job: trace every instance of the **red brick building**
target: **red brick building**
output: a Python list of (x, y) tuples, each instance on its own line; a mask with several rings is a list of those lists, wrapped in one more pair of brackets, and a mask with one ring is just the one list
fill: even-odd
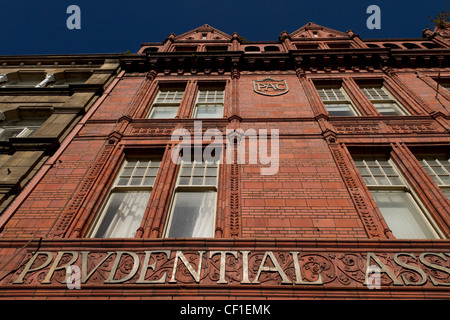
[[(171, 299), (186, 298), (196, 299), (399, 298), (450, 298), (450, 286), (450, 56), (449, 29), (425, 30), (422, 38), (365, 40), (351, 31), (341, 32), (310, 23), (291, 33), (282, 32), (278, 40), (259, 42), (246, 41), (237, 34), (229, 35), (207, 25), (180, 35), (170, 34), (163, 42), (142, 44), (140, 52), (120, 57), (121, 71), (57, 150), (0, 217), (0, 297), (4, 299), (25, 298)], [(205, 155), (211, 146), (217, 154), (230, 156), (216, 162), (194, 157), (195, 150)]]

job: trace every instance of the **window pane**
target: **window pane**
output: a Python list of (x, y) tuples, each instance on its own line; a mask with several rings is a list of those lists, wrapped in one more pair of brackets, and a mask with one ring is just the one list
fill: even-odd
[(222, 88), (218, 90), (200, 90), (198, 94), (198, 101), (199, 103), (203, 102), (214, 103), (223, 103), (224, 92)]
[(449, 186), (450, 184), (450, 176), (442, 176), (440, 177), (442, 182), (444, 183), (442, 184)]
[(347, 101), (347, 99), (344, 94), (340, 88), (320, 88), (322, 89), (318, 89), (318, 91), (319, 95), (324, 102), (327, 101)]
[(204, 167), (197, 167), (197, 164), (195, 168), (194, 167), (194, 171), (193, 175), (196, 176), (203, 176), (204, 174), (204, 169), (205, 171)]
[(216, 176), (217, 174), (217, 167), (207, 167), (206, 171), (206, 175), (209, 176)]
[(429, 239), (436, 238), (436, 236), (425, 221), (425, 219), (422, 214), (416, 206), (408, 193), (399, 191), (376, 191), (372, 190), (371, 193), (386, 222), (396, 238), (403, 239)]
[(132, 179), (130, 185), (136, 186), (140, 185), (142, 181), (142, 177), (135, 177), (133, 178)]
[(140, 168), (142, 167), (138, 168), (137, 168), (134, 174), (136, 176), (143, 176), (145, 174), (146, 170), (146, 168)]
[(120, 175), (123, 176), (131, 176), (134, 170), (134, 168), (126, 168), (122, 171), (124, 172)]
[(159, 168), (159, 167), (161, 163), (161, 161), (159, 160), (152, 160), (150, 166), (151, 167), (155, 167)]
[(366, 185), (376, 185), (375, 179), (371, 177), (363, 177), (364, 181), (365, 181)]
[(423, 167), (426, 171), (436, 183), (437, 185), (442, 186), (450, 186), (450, 168), (448, 165), (449, 160), (443, 157), (428, 157), (426, 158), (422, 158), (421, 163)]
[(205, 180), (205, 185), (216, 185), (217, 183), (217, 178), (215, 177), (206, 177)]
[(357, 115), (355, 113), (349, 104), (325, 104), (325, 106), (328, 112), (331, 116), (353, 116)]
[(149, 168), (147, 171), (146, 176), (150, 176), (155, 177), (157, 175), (158, 169), (159, 168)]
[(389, 177), (388, 177), (392, 185), (398, 186), (403, 185), (404, 185), (404, 184), (399, 177), (395, 176), (391, 176)]
[(129, 178), (120, 178), (117, 184), (120, 186), (127, 185), (129, 181)]
[(197, 105), (196, 111), (195, 118), (222, 118), (223, 116), (223, 106), (221, 105)]
[(378, 185), (390, 185), (388, 179), (383, 176), (375, 176), (375, 178), (377, 182)]
[(213, 237), (213, 231), (215, 216), (215, 206), (216, 192), (177, 192), (175, 198), (174, 205), (172, 211), (172, 218), (170, 227), (167, 236), (172, 238), (189, 237)]
[(138, 160), (131, 160), (125, 161), (124, 168), (121, 172), (117, 184), (119, 186), (126, 186), (129, 182), (129, 186), (152, 186), (156, 176), (158, 172), (161, 161), (156, 159), (155, 160), (143, 159)]
[(159, 92), (157, 97), (155, 100), (156, 103), (163, 103), (180, 104), (184, 93), (184, 91), (170, 90), (164, 90)]
[(192, 185), (196, 185), (200, 186), (203, 185), (203, 177), (193, 177), (192, 181)]
[(150, 191), (137, 191), (129, 192), (122, 191), (118, 192), (114, 192), (111, 196), (106, 208), (104, 210), (104, 216), (98, 229), (94, 236), (98, 238), (129, 238), (134, 236), (142, 220), (150, 195)]
[(144, 180), (143, 185), (148, 186), (152, 186), (154, 184), (155, 178), (156, 177), (146, 177)]
[(383, 115), (402, 115), (403, 113), (398, 107), (395, 103), (374, 103), (375, 108)]
[(178, 111), (178, 107), (160, 107), (156, 106), (158, 107), (153, 107), (150, 118), (158, 119), (167, 118), (175, 118), (177, 115)]
[(179, 185), (189, 185), (190, 181), (190, 177), (181, 177), (179, 181)]
[(390, 98), (386, 91), (381, 87), (366, 87), (361, 89), (363, 92), (369, 100), (389, 100)]
[(446, 195), (449, 200), (450, 200), (450, 189), (443, 189), (444, 194)]

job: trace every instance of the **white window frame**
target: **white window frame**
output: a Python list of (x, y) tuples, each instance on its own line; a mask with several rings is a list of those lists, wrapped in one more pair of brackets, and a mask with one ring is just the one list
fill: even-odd
[[(338, 115), (332, 115), (327, 107), (331, 105), (342, 105), (348, 106), (349, 111), (353, 113), (352, 115), (343, 115), (346, 116), (360, 116), (360, 114), (353, 104), (351, 100), (345, 91), (342, 86), (316, 86), (316, 89), (329, 115), (333, 117), (341, 117)], [(326, 90), (332, 90), (332, 96)], [(338, 94), (336, 93), (340, 93), (340, 97)], [(332, 99), (333, 96), (336, 99)]]
[[(393, 160), (379, 157), (354, 157), (355, 164), (366, 185), (371, 193), (376, 192), (401, 192), (407, 195), (416, 210), (424, 225), (432, 234), (435, 237), (432, 239), (439, 239), (444, 237), (426, 209), (423, 205), (414, 191), (408, 184), (404, 177), (400, 173)], [(377, 164), (372, 167), (378, 167), (378, 174), (376, 175), (372, 172), (367, 163), (368, 160), (373, 161)], [(379, 161), (386, 161), (389, 165), (381, 165)], [(368, 183), (369, 178), (376, 182), (374, 184)], [(380, 183), (381, 178), (388, 183)], [(386, 168), (390, 167), (390, 172), (386, 172)], [(358, 162), (362, 162), (364, 166), (358, 164)], [(365, 168), (364, 172), (361, 168)]]
[[(215, 176), (215, 184), (208, 184), (196, 185), (192, 184), (194, 177), (195, 164), (199, 163), (203, 164), (205, 162), (199, 162), (195, 161), (187, 162), (181, 161), (175, 187), (173, 193), (168, 215), (167, 222), (164, 229), (163, 235), (166, 239), (170, 237), (169, 233), (173, 222), (174, 210), (177, 198), (177, 194), (181, 193), (198, 192), (214, 192), (214, 206), (212, 214), (213, 215), (212, 219), (213, 223), (210, 227), (210, 236), (200, 236), (203, 237), (210, 238), (214, 238), (215, 228), (216, 223), (217, 205), (217, 198), (219, 171), (220, 167), (220, 163), (216, 162), (217, 166)], [(186, 165), (192, 165), (191, 174), (189, 177), (189, 184), (181, 184), (180, 181), (182, 178), (183, 170)], [(204, 171), (203, 177), (203, 181), (206, 181), (207, 175), (208, 165), (206, 165)]]
[[(410, 115), (410, 113), (397, 101), (383, 85), (379, 86), (371, 85), (366, 85), (364, 86), (360, 86), (360, 88), (363, 93), (372, 104), (377, 111), (381, 114), (385, 116), (396, 116), (394, 115), (386, 115), (382, 114), (377, 106), (379, 104), (388, 104), (392, 105), (394, 110), (398, 111), (396, 115)], [(376, 90), (376, 95), (372, 94), (369, 90)]]
[[(206, 117), (209, 118), (216, 119), (223, 118), (224, 110), (225, 92), (225, 88), (199, 88), (197, 95), (195, 105), (193, 113), (193, 118), (197, 118), (198, 112), (198, 106), (221, 106), (221, 116), (217, 117)], [(205, 93), (204, 101), (199, 101)], [(221, 99), (217, 94), (221, 95)], [(203, 119), (202, 117), (198, 119)]]
[[(184, 96), (185, 90), (183, 89), (172, 89), (160, 89), (151, 107), (147, 116), (148, 119), (172, 119), (176, 117), (178, 113), (181, 102)], [(177, 111), (173, 117), (167, 118), (153, 118), (153, 116), (155, 109), (161, 107), (167, 107), (177, 109)], [(168, 95), (173, 93), (174, 95), (172, 99), (168, 99)], [(179, 98), (179, 102), (177, 101)]]
[[(105, 218), (111, 203), (114, 194), (122, 192), (132, 192), (134, 191), (143, 192), (147, 191), (149, 200), (154, 186), (154, 183), (160, 170), (161, 162), (161, 157), (155, 156), (128, 156), (123, 162), (116, 177), (115, 178), (101, 207), (87, 234), (91, 238), (95, 238)], [(149, 162), (146, 168), (145, 172), (149, 172), (150, 168), (157, 168), (155, 175), (146, 175), (144, 174), (140, 185), (135, 185), (131, 184), (133, 177), (138, 177), (141, 175), (135, 175), (136, 171), (141, 168), (136, 165), (133, 168), (131, 174), (125, 174), (125, 171), (132, 167), (127, 164), (133, 161), (142, 161)], [(145, 177), (154, 177), (152, 184), (144, 184)], [(120, 184), (120, 179), (126, 179), (128, 177), (128, 184)], [(160, 163), (156, 167), (155, 163)], [(130, 238), (134, 237), (134, 234), (129, 237)], [(146, 214), (144, 210), (143, 215)], [(114, 236), (109, 238), (115, 238)]]

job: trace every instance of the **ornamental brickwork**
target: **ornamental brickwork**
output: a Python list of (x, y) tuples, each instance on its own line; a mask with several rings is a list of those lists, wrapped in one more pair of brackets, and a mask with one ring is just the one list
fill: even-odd
[[(149, 299), (332, 298), (449, 298), (450, 270), (450, 88), (450, 44), (443, 34), (448, 29), (424, 30), (422, 39), (362, 39), (352, 31), (342, 32), (310, 23), (291, 33), (282, 32), (277, 41), (246, 42), (236, 33), (229, 35), (208, 25), (177, 35), (171, 34), (162, 42), (144, 43), (137, 54), (117, 55), (117, 71), (79, 115), (79, 120), (52, 150), (52, 154), (9, 202), (0, 216), (0, 299), (55, 297), (93, 299), (124, 298), (128, 297)], [(16, 95), (30, 94), (47, 99), (50, 89), (44, 92), (26, 87), (5, 89), (0, 82), (0, 106), (6, 105), (11, 89)], [(187, 153), (196, 150), (205, 153), (211, 146), (224, 157), (216, 166), (202, 158), (191, 163)], [(12, 137), (3, 144), (18, 151), (28, 140), (24, 137)], [(76, 287), (72, 275), (78, 269), (81, 278)], [(104, 68), (96, 73), (111, 76), (112, 70)], [(61, 100), (61, 114), (70, 113)], [(74, 92), (93, 89), (77, 85)]]

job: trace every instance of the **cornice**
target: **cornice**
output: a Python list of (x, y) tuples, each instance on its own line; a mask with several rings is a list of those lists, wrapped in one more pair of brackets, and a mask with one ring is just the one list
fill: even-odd
[(63, 54), (61, 55), (57, 54), (55, 55), (8, 55), (0, 56), (0, 68), (9, 67), (26, 67), (38, 65), (42, 67), (46, 66), (61, 67), (65, 67), (67, 66), (80, 68), (81, 67), (98, 68), (110, 60), (117, 60), (118, 63), (121, 54)]
[(22, 247), (31, 241), (29, 247), (33, 248), (38, 246), (43, 250), (55, 248), (89, 248), (93, 249), (126, 248), (130, 249), (155, 248), (181, 248), (202, 247), (209, 246), (213, 248), (249, 248), (247, 247), (279, 250), (295, 248), (307, 249), (325, 248), (351, 249), (356, 251), (370, 249), (376, 250), (383, 249), (408, 249), (412, 250), (439, 249), (448, 249), (450, 245), (450, 240), (445, 239), (433, 240), (417, 240), (385, 239), (333, 239), (333, 240), (310, 238), (301, 239), (265, 238), (255, 238), (241, 239), (237, 238), (217, 239), (205, 239), (201, 238), (183, 239), (98, 239), (83, 238), (33, 239), (28, 238), (20, 239), (12, 239), (0, 238), (0, 248), (13, 248)]
[(51, 87), (38, 88), (32, 87), (18, 87), (16, 88), (12, 87), (0, 88), (0, 94), (5, 95), (11, 94), (14, 95), (47, 95), (52, 96), (57, 95), (61, 96), (62, 95), (70, 96), (75, 93), (80, 92), (89, 92), (93, 93), (97, 95), (101, 95), (104, 91), (103, 84), (70, 84), (66, 87), (59, 87), (55, 88)]
[(128, 72), (145, 72), (153, 70), (167, 74), (175, 73), (180, 74), (188, 73), (195, 74), (201, 72), (208, 74), (212, 72), (224, 73), (229, 72), (237, 65), (240, 71), (247, 70), (294, 70), (299, 67), (307, 71), (311, 70), (315, 71), (320, 70), (326, 71), (344, 69), (364, 68), (375, 69), (383, 67), (427, 68), (434, 67), (445, 67), (450, 64), (450, 49), (441, 48), (417, 50), (382, 48), (347, 48), (343, 49), (327, 49), (291, 50), (287, 52), (278, 52), (262, 53), (237, 51), (215, 52), (152, 52), (137, 54), (121, 55), (120, 60), (121, 67)]

